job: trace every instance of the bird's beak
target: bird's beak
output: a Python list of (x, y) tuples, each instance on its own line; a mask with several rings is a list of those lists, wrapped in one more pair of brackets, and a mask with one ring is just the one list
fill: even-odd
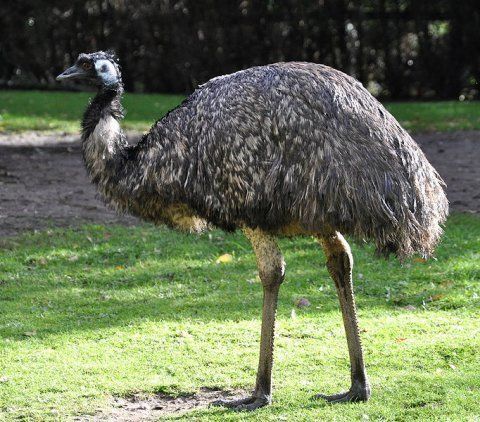
[(56, 77), (56, 80), (59, 81), (70, 79), (77, 79), (82, 77), (86, 75), (86, 72), (81, 68), (76, 65), (73, 65), (73, 66), (67, 69), (62, 73)]

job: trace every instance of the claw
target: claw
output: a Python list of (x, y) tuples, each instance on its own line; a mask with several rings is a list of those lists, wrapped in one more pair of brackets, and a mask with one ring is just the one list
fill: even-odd
[(330, 403), (335, 403), (358, 402), (367, 401), (370, 396), (370, 388), (367, 384), (367, 386), (363, 386), (353, 387), (349, 390), (345, 392), (337, 394), (331, 395), (318, 394), (314, 396), (314, 399), (323, 399)]
[(230, 408), (236, 411), (252, 411), (270, 404), (271, 400), (266, 397), (260, 397), (250, 396), (245, 398), (232, 400), (218, 400), (212, 403), (213, 406), (221, 406), (225, 407)]

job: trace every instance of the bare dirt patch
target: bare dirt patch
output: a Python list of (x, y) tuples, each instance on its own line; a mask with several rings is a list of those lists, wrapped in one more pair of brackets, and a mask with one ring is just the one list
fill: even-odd
[(67, 227), (77, 226), (85, 222), (96, 223), (107, 223), (134, 224), (139, 221), (132, 217), (120, 216), (106, 208), (96, 196), (95, 190), (88, 179), (83, 165), (78, 137), (53, 135), (41, 136), (33, 134), (7, 135), (0, 136), (0, 236), (9, 236), (24, 232), (56, 226)]
[(447, 196), (449, 200), (451, 210), (456, 211), (476, 213), (480, 213), (480, 131), (461, 131), (463, 132), (440, 133), (435, 133), (418, 135), (414, 137), (419, 144), (432, 165), (436, 168), (447, 184)]
[(228, 399), (235, 399), (243, 396), (247, 393), (242, 390), (237, 390), (227, 391), (203, 388), (198, 393), (194, 394), (175, 397), (160, 393), (152, 395), (140, 394), (135, 394), (124, 398), (120, 397), (113, 398), (109, 409), (94, 415), (74, 417), (75, 422), (136, 422), (153, 421), (157, 420), (163, 416), (172, 415), (179, 415), (198, 408), (204, 408), (209, 406), (217, 400)]
[[(119, 216), (105, 208), (102, 202), (96, 198), (95, 192), (86, 175), (83, 165), (78, 137), (69, 135), (41, 135), (33, 133), (0, 134), (0, 236), (7, 236), (53, 226), (77, 226), (85, 222), (106, 224), (115, 223), (132, 225), (139, 223), (134, 217)], [(435, 133), (414, 136), (429, 159), (447, 183), (447, 194), (453, 211), (480, 213), (480, 131), (467, 132)], [(139, 134), (130, 134), (129, 138), (134, 142)]]

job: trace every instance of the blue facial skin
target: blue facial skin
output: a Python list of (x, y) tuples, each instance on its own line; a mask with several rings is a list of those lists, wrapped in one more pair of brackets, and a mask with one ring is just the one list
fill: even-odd
[(102, 85), (108, 87), (116, 85), (119, 83), (119, 78), (118, 73), (114, 65), (110, 61), (105, 59), (102, 59), (95, 62), (95, 67), (98, 78), (102, 81)]

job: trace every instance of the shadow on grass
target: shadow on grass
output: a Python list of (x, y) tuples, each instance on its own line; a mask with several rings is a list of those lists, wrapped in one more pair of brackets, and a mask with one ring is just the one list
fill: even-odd
[[(79, 230), (51, 231), (15, 239), (5, 245), (0, 262), (0, 332), (3, 337), (26, 340), (25, 332), (35, 332), (38, 339), (61, 332), (83, 330), (90, 331), (143, 321), (180, 321), (185, 319), (237, 321), (260, 318), (262, 289), (257, 277), (253, 255), (247, 242), (242, 236), (214, 232), (197, 237), (184, 235), (144, 225), (136, 228), (89, 226)], [(429, 262), (414, 260), (403, 266), (393, 260), (385, 261), (372, 257), (372, 247), (354, 247), (356, 288), (359, 307), (367, 312), (373, 308), (389, 308), (394, 310), (401, 306), (450, 308), (469, 305), (464, 295), (465, 284), (456, 280), (469, 279), (478, 281), (479, 271), (476, 264), (480, 219), (470, 216), (454, 216), (450, 221), (444, 241), (438, 251), (438, 260)], [(312, 304), (309, 308), (296, 310), (299, 315), (312, 317), (338, 310), (335, 290), (324, 266), (325, 260), (317, 244), (312, 239), (303, 238), (295, 240), (282, 240), (281, 245), (287, 261), (287, 277), (280, 294), (279, 315), (288, 316), (297, 298), (306, 296)], [(215, 259), (225, 252), (234, 256), (232, 263), (216, 264)]]

